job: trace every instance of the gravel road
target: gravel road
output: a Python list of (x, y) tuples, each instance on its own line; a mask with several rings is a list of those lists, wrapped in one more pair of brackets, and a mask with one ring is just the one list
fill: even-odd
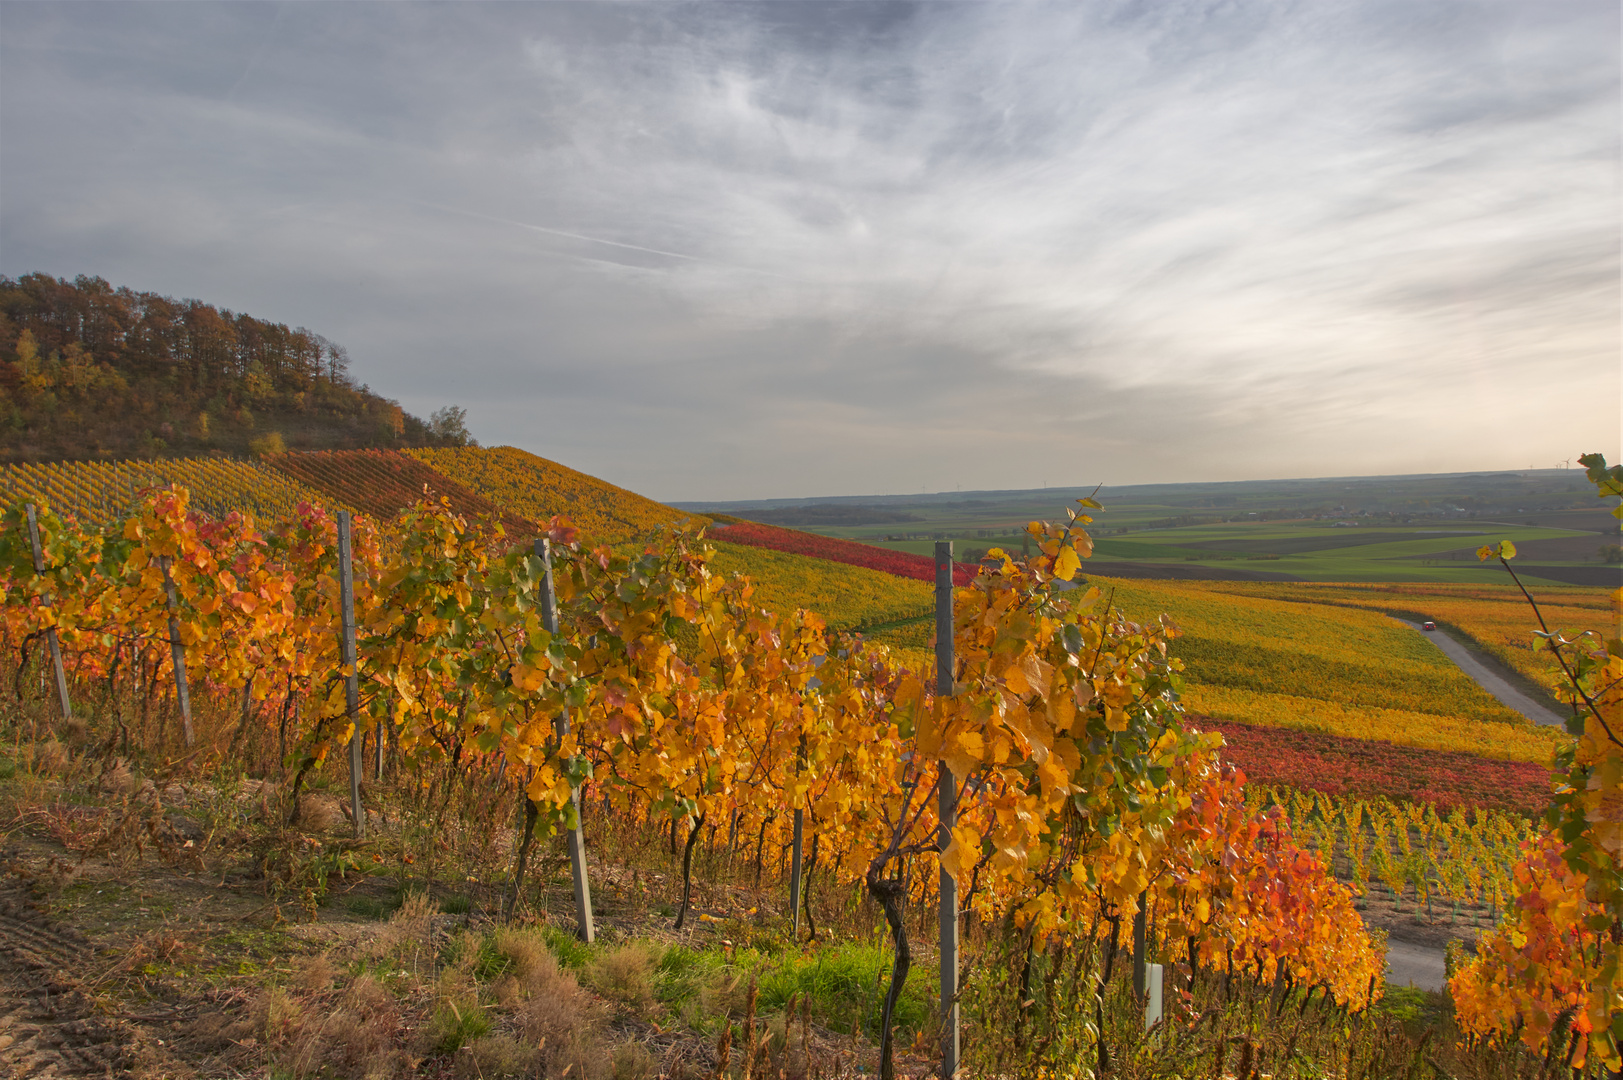
[[(1468, 648), (1442, 631), (1423, 632), (1424, 637), (1437, 647), (1468, 675), (1503, 704), (1520, 713), (1536, 724), (1560, 727), (1566, 722), (1563, 717), (1532, 699), (1482, 663)], [(1407, 626), (1420, 632), (1420, 624), (1400, 619)]]
[[(1564, 718), (1532, 699), (1488, 667), (1465, 646), (1441, 631), (1422, 632), (1420, 624), (1399, 619), (1407, 626), (1421, 633), (1469, 676), (1503, 704), (1520, 713), (1536, 724), (1559, 727), (1564, 725)], [(1445, 970), (1444, 952), (1440, 948), (1393, 939), (1388, 942), (1387, 983), (1396, 986), (1411, 985), (1421, 989), (1439, 991), (1443, 989)]]
[(1416, 944), (1391, 938), (1388, 943), (1386, 982), (1392, 986), (1411, 985), (1420, 989), (1439, 991), (1443, 990), (1445, 971), (1445, 955), (1443, 950), (1434, 946)]

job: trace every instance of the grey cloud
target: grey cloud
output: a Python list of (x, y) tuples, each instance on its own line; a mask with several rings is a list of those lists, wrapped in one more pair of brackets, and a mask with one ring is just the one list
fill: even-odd
[[(307, 325), (348, 344), (360, 375), (418, 412), (460, 400), (486, 442), (515, 442), (663, 498), (718, 498), (942, 486), (1030, 486), (1025, 470), (1064, 462), (1110, 482), (1518, 466), (1618, 439), (1618, 15), (1612, 4), (1306, 3), (1255, 6), (1182, 2), (1027, 5), (31, 5), (0, 8), (0, 272), (88, 273)], [(1612, 359), (1612, 381), (1561, 394)]]

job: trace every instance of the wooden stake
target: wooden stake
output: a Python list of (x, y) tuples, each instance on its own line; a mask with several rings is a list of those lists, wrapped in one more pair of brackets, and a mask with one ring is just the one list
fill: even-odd
[(365, 819), (360, 790), (363, 769), (362, 752), (362, 737), (358, 715), (358, 681), (356, 635), (354, 613), (351, 517), (349, 511), (338, 511), (338, 558), (340, 583), (341, 661), (346, 673), (346, 712), (352, 727), (349, 749), (351, 807), (355, 838), (363, 837), (365, 830)]
[[(956, 1080), (960, 1059), (960, 1008), (958, 1000), (958, 949), (959, 943), (958, 882), (943, 866), (940, 872), (939, 945), (942, 1016), (942, 1080)], [(935, 567), (937, 696), (949, 697), (954, 694), (955, 657), (954, 653), (953, 566), (953, 545), (951, 541), (937, 541), (935, 545)], [(951, 842), (951, 828), (955, 823), (958, 795), (956, 779), (943, 760), (938, 791), (939, 824), (938, 845), (943, 853)]]
[(796, 809), (793, 813), (793, 829), (790, 892), (790, 900), (792, 915), (792, 935), (797, 941), (800, 917), (802, 878), (802, 861), (804, 818), (804, 810)]
[[(576, 787), (571, 794), (576, 818), (576, 825), (566, 833), (573, 880), (578, 935), (583, 942), (590, 943), (596, 938), (582, 827), (580, 823), (581, 802), (579, 791)], [(543, 624), (550, 634), (557, 635), (559, 628), (550, 552), (550, 541), (544, 537), (534, 541), (534, 551), (543, 568), (541, 587)], [(560, 740), (568, 733), (570, 726), (567, 708), (554, 719), (555, 733)]]
[[(53, 625), (46, 632), (48, 648), (53, 665), (59, 699), (59, 705), (64, 719), (72, 719), (71, 705), (57, 630)], [(43, 576), (45, 568), (37, 518), (37, 507), (33, 504), (27, 504), (26, 512), (35, 571), (37, 575)], [(52, 597), (48, 594), (41, 599), (46, 606), (53, 606)]]
[(189, 699), (189, 689), (184, 649), (180, 636), (178, 618), (178, 600), (170, 569), (171, 561), (168, 556), (159, 556), (159, 562), (164, 578), (169, 615), (168, 628), (176, 686), (177, 703), (181, 716), (185, 746), (190, 749), (194, 743), (194, 736)]

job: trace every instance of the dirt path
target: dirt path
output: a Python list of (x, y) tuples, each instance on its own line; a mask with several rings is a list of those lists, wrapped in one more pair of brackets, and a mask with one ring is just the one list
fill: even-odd
[(1423, 633), (1424, 637), (1437, 647), (1468, 675), (1503, 704), (1539, 725), (1561, 727), (1565, 722), (1563, 717), (1535, 701), (1487, 666), (1471, 650), (1442, 631), (1423, 632), (1419, 624), (1398, 618), (1403, 624)]
[(0, 1072), (18, 1078), (122, 1076), (130, 1066), (129, 1039), (121, 1024), (97, 1016), (90, 1001), (75, 987), (76, 975), (83, 975), (94, 953), (84, 936), (53, 926), (18, 890), (8, 889), (0, 898)]

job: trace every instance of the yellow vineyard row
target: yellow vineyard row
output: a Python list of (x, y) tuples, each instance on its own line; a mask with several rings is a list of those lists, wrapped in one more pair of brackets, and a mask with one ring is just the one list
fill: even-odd
[(0, 466), (0, 489), (7, 503), (22, 500), (48, 505), (55, 511), (87, 523), (103, 523), (123, 517), (145, 489), (178, 484), (193, 490), (193, 507), (218, 518), (234, 511), (248, 512), (259, 518), (290, 515), (301, 501), (331, 507), (333, 500), (257, 462), (207, 458), (111, 462), (25, 463)]
[[(1535, 619), (1526, 599), (1508, 578), (1503, 584), (1477, 585), (1402, 583), (1269, 584), (1269, 593), (1287, 599), (1372, 609), (1431, 619), (1464, 633), (1486, 652), (1551, 693), (1563, 684), (1559, 669), (1550, 653), (1533, 650)], [(1540, 586), (1532, 590), (1551, 629), (1570, 635), (1593, 630), (1608, 637), (1619, 637), (1619, 614), (1615, 599), (1602, 588)], [(1221, 583), (1225, 591), (1248, 591), (1248, 583)]]
[(1511, 723), (1521, 722), (1519, 715), (1499, 703), (1419, 634), (1379, 612), (1329, 604), (1294, 602), (1274, 594), (1274, 582), (1247, 593), (1220, 587), (1231, 583), (1200, 582), (1116, 581), (1105, 583), (1131, 617), (1150, 611), (1166, 611), (1186, 635), (1173, 646), (1198, 684), (1276, 696), (1282, 695), (1350, 706)]
[(682, 520), (690, 515), (586, 474), (513, 447), (480, 448), (411, 449), (404, 452), (518, 516), (544, 523), (556, 515), (564, 515), (597, 539), (617, 544), (651, 537), (662, 525)]
[(708, 562), (712, 569), (723, 574), (745, 574), (755, 583), (755, 601), (770, 610), (786, 613), (802, 608), (819, 613), (833, 629), (851, 629), (908, 618), (931, 611), (933, 593), (930, 584), (856, 566), (751, 546), (711, 541), (716, 551)]
[(1422, 749), (1463, 751), (1498, 759), (1548, 765), (1565, 735), (1556, 729), (1536, 726), (1521, 718), (1501, 722), (1342, 703), (1310, 697), (1258, 692), (1194, 681), (1181, 698), (1188, 711), (1224, 720), (1362, 739), (1377, 739)]
[(1500, 909), (1515, 895), (1512, 868), (1522, 855), (1522, 845), (1534, 836), (1534, 822), (1524, 815), (1490, 810), (1459, 810), (1441, 816), (1431, 805), (1339, 797), (1321, 793), (1247, 785), (1247, 803), (1257, 809), (1277, 804), (1290, 816), (1295, 836), (1350, 878), (1361, 893), (1374, 881), (1383, 884), (1397, 897), (1411, 896), (1419, 903), (1485, 903)]

